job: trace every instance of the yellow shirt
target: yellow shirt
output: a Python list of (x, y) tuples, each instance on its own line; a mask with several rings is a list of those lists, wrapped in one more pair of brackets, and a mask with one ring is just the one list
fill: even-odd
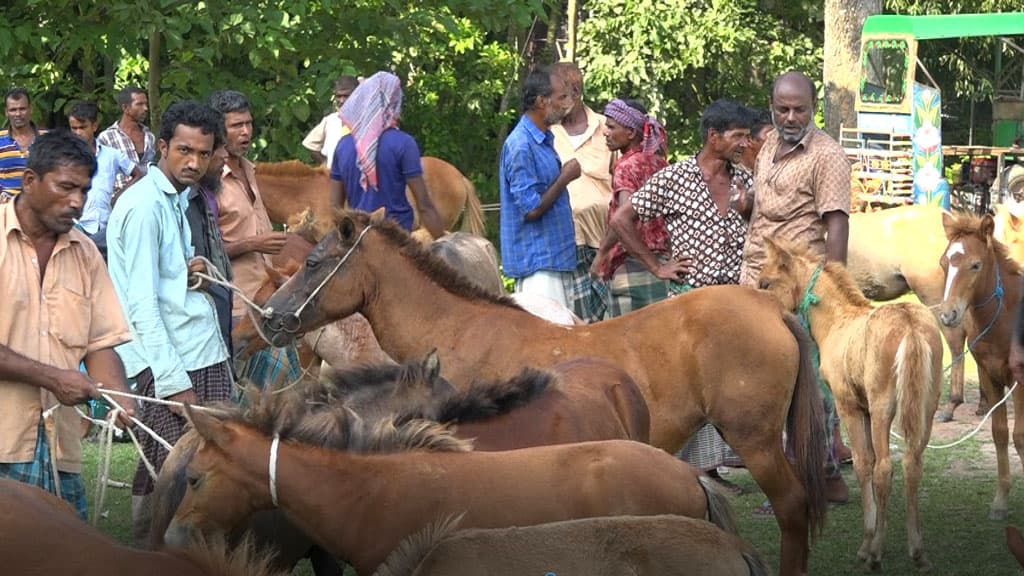
[[(256, 181), (253, 163), (243, 158), (238, 161), (252, 190), (254, 198), (250, 197), (241, 179), (225, 164), (222, 175), (222, 190), (217, 197), (218, 207), (218, 225), (225, 243), (231, 243), (274, 231), (262, 201)], [(252, 298), (267, 277), (264, 265), (267, 261), (264, 254), (257, 252), (250, 252), (231, 259), (235, 285), (239, 287), (247, 297)], [(235, 297), (233, 301), (232, 317), (244, 316), (246, 305), (241, 298)]]
[[(0, 315), (0, 341), (15, 352), (41, 363), (76, 371), (86, 354), (114, 346), (130, 340), (130, 333), (102, 258), (94, 244), (82, 233), (75, 229), (59, 237), (46, 266), (45, 276), (40, 283), (38, 261), (34, 245), (22, 231), (13, 201), (0, 206)], [(0, 463), (32, 462), (41, 412), (59, 404), (52, 394), (36, 386), (14, 381), (0, 380)], [(80, 418), (74, 408), (62, 406), (57, 410), (57, 444), (54, 450), (59, 471), (81, 473)]]
[(576, 137), (577, 145), (573, 144), (574, 137), (569, 136), (561, 125), (552, 126), (551, 130), (554, 135), (554, 146), (563, 163), (573, 158), (577, 159), (581, 167), (581, 176), (568, 185), (569, 197), (573, 215), (576, 245), (584, 245), (599, 249), (606, 230), (608, 212), (612, 193), (610, 165), (613, 157), (605, 142), (603, 133), (605, 124), (605, 117), (584, 106), (587, 119), (587, 128), (581, 136)]

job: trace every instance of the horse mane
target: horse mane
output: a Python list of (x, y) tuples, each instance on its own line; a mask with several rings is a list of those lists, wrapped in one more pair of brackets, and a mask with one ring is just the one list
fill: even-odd
[(413, 574), (421, 562), (443, 541), (455, 533), (465, 513), (456, 515), (450, 515), (439, 519), (417, 532), (403, 539), (374, 572), (372, 576), (409, 576)]
[(438, 422), (455, 423), (464, 423), (482, 420), (507, 413), (532, 401), (549, 389), (558, 385), (554, 374), (530, 368), (526, 368), (512, 378), (501, 381), (474, 381), (466, 390), (458, 392), (442, 401), (438, 407), (437, 418)]
[(312, 167), (298, 160), (288, 160), (279, 162), (259, 162), (255, 164), (255, 174), (260, 175), (273, 177), (290, 178), (307, 178), (313, 175), (328, 175), (325, 166)]
[[(947, 237), (953, 239), (963, 236), (981, 236), (981, 224), (983, 220), (983, 216), (967, 212), (951, 212), (952, 220), (947, 226)], [(1002, 262), (1011, 269), (1011, 273), (1020, 275), (1023, 266), (1010, 256), (1009, 248), (1000, 241), (990, 236), (988, 244), (993, 250), (997, 260)]]
[(215, 407), (223, 412), (221, 419), (240, 423), (252, 427), (266, 436), (279, 435), (282, 440), (293, 440), (301, 443), (360, 453), (390, 453), (414, 450), (443, 451), (472, 451), (472, 441), (456, 438), (448, 426), (427, 420), (415, 419), (399, 423), (394, 415), (381, 419), (368, 421), (361, 418), (342, 403), (307, 403), (306, 398), (293, 390), (277, 393), (269, 391), (262, 393), (251, 384), (246, 387), (246, 401), (243, 407), (234, 407), (229, 403), (220, 403)]
[(846, 268), (842, 263), (831, 261), (825, 262), (825, 258), (811, 251), (809, 246), (782, 239), (773, 240), (780, 251), (787, 253), (792, 257), (803, 261), (813, 267), (824, 262), (822, 273), (831, 279), (840, 295), (845, 300), (857, 306), (871, 306), (871, 302), (864, 295)]
[(251, 534), (247, 536), (235, 546), (229, 546), (224, 536), (217, 536), (196, 540), (187, 548), (168, 552), (182, 557), (196, 565), (206, 574), (221, 576), (284, 576), (284, 573), (272, 570), (273, 552), (269, 550), (259, 551)]
[[(400, 253), (408, 257), (417, 269), (440, 286), (453, 294), (471, 299), (480, 299), (519, 310), (524, 310), (508, 296), (493, 294), (465, 278), (439, 257), (433, 254), (396, 223), (390, 220), (386, 220), (374, 224), (374, 228), (390, 243), (394, 245)], [(335, 224), (339, 226), (345, 217), (350, 218), (364, 227), (370, 225), (370, 214), (360, 211), (346, 210), (337, 212), (335, 216)]]

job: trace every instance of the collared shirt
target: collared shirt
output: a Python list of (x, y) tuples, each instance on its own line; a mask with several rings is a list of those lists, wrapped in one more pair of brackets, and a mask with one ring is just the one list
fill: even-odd
[(362, 175), (358, 167), (354, 138), (350, 135), (341, 139), (335, 151), (335, 161), (331, 170), (331, 179), (343, 182), (348, 205), (353, 209), (369, 212), (385, 207), (386, 217), (397, 222), (406, 230), (412, 230), (415, 219), (415, 213), (406, 194), (407, 180), (424, 174), (418, 145), (412, 136), (395, 127), (384, 131), (378, 139), (377, 156), (377, 166), (378, 186), (365, 189), (361, 183)]
[(744, 251), (742, 283), (754, 286), (764, 261), (764, 237), (786, 240), (808, 246), (816, 254), (825, 255), (826, 226), (822, 216), (831, 211), (850, 212), (850, 193), (851, 165), (842, 147), (834, 140), (815, 126), (811, 126), (804, 138), (791, 150), (776, 161), (775, 156), (781, 142), (777, 131), (772, 131), (766, 139), (755, 164), (754, 188), (756, 192), (750, 228)]
[(576, 269), (576, 253), (572, 215), (567, 191), (562, 191), (551, 207), (538, 219), (526, 222), (525, 215), (537, 207), (543, 194), (559, 176), (561, 163), (554, 147), (554, 135), (549, 131), (542, 131), (524, 114), (503, 144), (499, 169), (500, 203), (500, 234), (503, 272), (511, 278), (524, 278), (540, 270), (571, 272)]
[(613, 154), (608, 148), (604, 138), (605, 117), (584, 106), (587, 122), (586, 130), (580, 136), (569, 136), (561, 124), (550, 127), (554, 137), (554, 146), (563, 163), (575, 157), (581, 166), (581, 176), (568, 184), (569, 198), (573, 216), (576, 244), (599, 248), (606, 232), (608, 212), (612, 193), (610, 168)]
[[(4, 197), (8, 199), (15, 197), (22, 191), (22, 176), (26, 168), (26, 163), (29, 151), (21, 148), (11, 133), (9, 127), (0, 131), (0, 198)], [(37, 129), (34, 123), (29, 124), (37, 136), (46, 132), (46, 130)]]
[[(669, 165), (665, 158), (652, 152), (647, 152), (637, 149), (626, 151), (616, 164), (613, 173), (613, 194), (610, 202), (608, 216), (610, 220), (619, 207), (619, 192), (627, 192), (630, 196), (642, 187), (650, 177)], [(646, 221), (640, 220), (636, 222), (636, 228), (640, 238), (646, 247), (655, 253), (667, 255), (670, 247), (670, 239), (662, 217), (657, 217)], [(617, 242), (609, 252), (609, 257), (605, 262), (606, 267), (600, 271), (604, 275), (609, 275), (625, 262), (628, 254), (622, 244)]]
[[(216, 198), (218, 207), (218, 225), (225, 243), (237, 242), (274, 231), (257, 186), (253, 162), (241, 157), (239, 163), (252, 192), (253, 198), (247, 191), (243, 181), (225, 163), (221, 177), (222, 189)], [(231, 260), (231, 265), (234, 275), (234, 284), (239, 287), (247, 297), (252, 298), (268, 276), (264, 267), (267, 261), (264, 254), (253, 251), (236, 257)], [(235, 298), (232, 315), (238, 317), (244, 315), (246, 306), (242, 298)]]
[[(144, 152), (140, 155), (137, 151), (131, 137), (121, 129), (118, 121), (113, 124), (98, 135), (97, 142), (121, 151), (145, 172), (147, 166), (156, 161), (156, 139), (152, 132), (145, 125), (141, 125), (144, 137)], [(114, 188), (114, 194), (124, 189), (130, 179), (130, 172), (128, 175), (118, 174), (115, 179)]]
[(218, 329), (216, 313), (208, 297), (200, 291), (188, 290), (187, 262), (195, 254), (186, 217), (188, 191), (179, 194), (157, 165), (151, 165), (147, 173), (120, 198), (112, 211), (107, 230), (108, 262), (111, 277), (132, 332), (133, 341), (117, 348), (129, 376), (135, 376), (148, 367), (153, 373), (157, 397), (164, 398), (191, 388), (187, 372), (211, 366), (227, 359), (227, 352)]
[(303, 147), (309, 150), (320, 153), (325, 157), (328, 170), (332, 167), (334, 159), (334, 153), (339, 142), (342, 138), (350, 133), (349, 128), (344, 125), (338, 113), (334, 112), (325, 116), (317, 126), (312, 129), (302, 142)]
[(116, 176), (123, 174), (130, 176), (135, 167), (135, 163), (130, 160), (122, 151), (103, 145), (97, 142), (96, 147), (97, 170), (92, 179), (90, 189), (87, 195), (79, 225), (89, 234), (95, 234), (106, 225), (110, 214), (114, 183)]
[[(130, 335), (105, 266), (97, 248), (76, 228), (58, 237), (41, 282), (37, 255), (34, 244), (23, 232), (12, 201), (0, 206), (0, 311), (0, 342), (15, 352), (41, 363), (69, 370), (77, 370), (85, 355), (128, 341)], [(41, 412), (59, 403), (52, 394), (38, 387), (20, 382), (0, 380), (0, 463), (32, 462)], [(57, 462), (59, 470), (75, 473), (81, 472), (80, 417), (73, 407), (62, 407), (57, 410)]]
[[(655, 173), (630, 199), (638, 216), (644, 221), (662, 217), (670, 235), (673, 257), (678, 258), (685, 253), (692, 257), (692, 264), (684, 282), (695, 288), (710, 285), (738, 283), (747, 224), (738, 212), (731, 208), (722, 217), (694, 156)], [(749, 177), (746, 172), (731, 167), (733, 177), (731, 185), (734, 193), (739, 185), (750, 187)]]

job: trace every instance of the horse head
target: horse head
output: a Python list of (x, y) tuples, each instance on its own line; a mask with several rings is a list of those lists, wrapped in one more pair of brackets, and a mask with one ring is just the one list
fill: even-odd
[(758, 287), (772, 293), (782, 304), (787, 311), (796, 309), (802, 298), (814, 269), (819, 264), (810, 255), (801, 250), (793, 244), (766, 238), (765, 243), (766, 258), (758, 280)]
[(969, 304), (984, 301), (997, 291), (1000, 286), (996, 245), (1005, 253), (1005, 248), (993, 238), (994, 221), (991, 215), (977, 216), (965, 213), (961, 214), (943, 213), (943, 224), (948, 244), (939, 262), (945, 274), (945, 284), (943, 300), (939, 307), (939, 320), (947, 327), (958, 327), (965, 316)]
[(440, 404), (458, 392), (456, 388), (447, 380), (440, 375), (440, 361), (435, 349), (422, 361), (414, 361), (400, 365), (386, 364), (357, 367), (339, 371), (332, 375), (333, 392), (343, 404), (363, 418), (371, 420), (397, 415), (397, 422), (404, 422), (415, 417), (437, 421)]
[(299, 335), (337, 319), (343, 318), (361, 310), (368, 290), (365, 268), (367, 247), (362, 245), (367, 232), (383, 220), (383, 214), (369, 215), (357, 212), (341, 212), (338, 216), (335, 228), (329, 231), (309, 253), (304, 263), (290, 280), (280, 287), (268, 301), (261, 326), (274, 345), (279, 347), (287, 345)]

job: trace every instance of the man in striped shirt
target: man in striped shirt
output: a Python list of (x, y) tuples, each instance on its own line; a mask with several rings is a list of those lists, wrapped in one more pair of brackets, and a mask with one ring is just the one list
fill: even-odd
[(22, 176), (25, 170), (29, 147), (41, 132), (31, 120), (31, 102), (28, 92), (22, 88), (13, 88), (6, 93), (4, 100), (7, 123), (3, 130), (0, 130), (0, 204), (18, 195), (22, 187)]
[[(122, 112), (120, 119), (98, 135), (97, 140), (102, 145), (122, 151), (145, 175), (150, 164), (156, 161), (156, 138), (144, 123), (149, 115), (148, 96), (142, 88), (135, 86), (127, 86), (118, 93), (117, 102)], [(114, 202), (132, 180), (130, 176), (119, 173), (115, 178), (113, 197)]]

